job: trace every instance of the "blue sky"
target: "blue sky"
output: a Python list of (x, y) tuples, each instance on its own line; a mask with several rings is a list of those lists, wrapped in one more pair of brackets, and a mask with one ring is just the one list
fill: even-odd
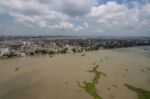
[(79, 35), (90, 36), (145, 36), (150, 36), (150, 0), (0, 0), (0, 35), (74, 35), (81, 36)]

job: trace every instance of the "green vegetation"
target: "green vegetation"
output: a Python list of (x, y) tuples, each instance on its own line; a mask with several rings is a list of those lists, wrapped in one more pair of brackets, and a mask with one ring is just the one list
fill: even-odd
[(107, 88), (107, 90), (110, 90), (110, 88)]
[(116, 88), (118, 88), (118, 86), (113, 84), (112, 86)]
[(102, 97), (98, 95), (96, 87), (96, 85), (98, 82), (102, 74), (103, 76), (107, 75), (97, 70), (99, 66), (97, 64), (96, 66), (92, 68), (92, 70), (87, 71), (90, 72), (91, 72), (95, 74), (94, 79), (93, 77), (92, 82), (88, 82), (84, 81), (83, 84), (85, 85), (81, 85), (80, 82), (77, 82), (78, 87), (82, 88), (83, 89), (89, 94), (92, 96), (93, 96), (94, 99), (102, 99)]
[(116, 97), (112, 94), (110, 94), (111, 99), (112, 98), (114, 98)]
[(96, 65), (96, 62), (93, 62), (93, 65)]
[(140, 71), (144, 72), (146, 71), (142, 69)]
[(101, 59), (100, 62), (103, 62), (103, 59)]
[(145, 68), (149, 71), (150, 71), (150, 68)]
[(131, 90), (136, 92), (138, 96), (138, 99), (150, 99), (150, 91), (147, 91), (143, 89), (137, 88), (133, 86), (126, 84), (125, 85), (126, 87)]
[(150, 79), (148, 81), (150, 84)]
[(69, 82), (65, 82), (65, 84), (69, 84)]
[(18, 66), (16, 69), (15, 67), (15, 72), (19, 70), (20, 68)]

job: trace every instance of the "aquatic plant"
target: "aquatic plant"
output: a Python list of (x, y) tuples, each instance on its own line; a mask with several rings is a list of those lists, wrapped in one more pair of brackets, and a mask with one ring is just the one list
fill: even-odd
[(95, 74), (95, 75), (91, 82), (88, 82), (84, 81), (83, 84), (85, 85), (81, 85), (80, 82), (77, 82), (78, 87), (82, 88), (83, 89), (89, 94), (92, 96), (93, 96), (94, 99), (101, 99), (103, 98), (99, 95), (98, 95), (96, 87), (96, 85), (98, 82), (101, 76), (101, 75), (105, 76), (107, 75), (97, 70), (99, 66), (97, 65), (90, 70), (87, 72), (91, 72)]
[(16, 69), (15, 67), (15, 72), (19, 70), (20, 68), (18, 66)]
[(113, 84), (112, 86), (116, 88), (118, 88), (118, 86)]
[(112, 89), (108, 87), (107, 90), (108, 90)]
[(150, 99), (150, 91), (147, 91), (143, 89), (139, 88), (137, 88), (128, 84), (125, 84), (126, 87), (131, 90), (137, 93), (138, 97), (138, 99)]
[(149, 71), (150, 71), (150, 68), (145, 68)]

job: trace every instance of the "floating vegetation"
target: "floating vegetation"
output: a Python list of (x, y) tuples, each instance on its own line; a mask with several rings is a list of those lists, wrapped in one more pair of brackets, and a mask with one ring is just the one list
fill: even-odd
[(93, 62), (93, 65), (96, 65), (96, 62)]
[(150, 68), (145, 68), (149, 71), (150, 71)]
[(81, 92), (81, 90), (77, 90), (77, 92)]
[(142, 69), (140, 71), (144, 72), (146, 71)]
[(127, 69), (125, 69), (125, 71), (130, 71)]
[(137, 66), (140, 67), (141, 67), (141, 65)]
[(101, 75), (105, 76), (107, 75), (97, 70), (99, 66), (100, 65), (96, 65), (96, 66), (92, 68), (92, 70), (87, 71), (90, 72), (91, 72), (95, 74), (95, 75), (91, 82), (88, 82), (84, 81), (83, 84), (85, 85), (81, 85), (80, 82), (77, 82), (78, 87), (79, 87), (83, 89), (95, 99), (101, 99), (103, 98), (99, 95), (98, 95), (96, 87), (96, 85), (98, 82), (101, 76)]
[(16, 69), (15, 67), (15, 72), (19, 70), (20, 68), (18, 66)]
[(124, 74), (123, 77), (126, 77), (126, 74)]
[(150, 79), (149, 78), (148, 83), (150, 83)]
[(150, 84), (150, 79), (148, 81)]
[(116, 88), (118, 88), (118, 86), (113, 84), (112, 86)]
[(65, 82), (66, 85), (70, 83), (69, 82)]
[(150, 99), (150, 91), (147, 91), (143, 89), (137, 88), (133, 86), (126, 84), (125, 85), (126, 87), (131, 90), (136, 92), (138, 96), (138, 99)]
[(109, 86), (107, 89), (108, 90), (110, 90)]
[(50, 53), (49, 57), (53, 57), (55, 55), (51, 54)]
[(116, 72), (114, 73), (118, 74), (120, 73)]
[(103, 62), (103, 59), (101, 59), (100, 62)]
[(134, 70), (139, 70), (136, 68), (134, 68)]
[(85, 56), (84, 52), (83, 54), (82, 52), (81, 56)]
[(106, 55), (105, 60), (108, 60), (108, 57)]
[(112, 98), (114, 98), (116, 97), (112, 94), (110, 94), (111, 99)]

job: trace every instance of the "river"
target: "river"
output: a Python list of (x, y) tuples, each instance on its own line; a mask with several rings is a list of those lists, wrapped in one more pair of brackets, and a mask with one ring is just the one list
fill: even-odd
[(69, 54), (62, 54), (54, 55), (52, 58), (47, 55), (39, 56), (30, 56), (18, 58), (15, 58), (0, 60), (0, 99), (92, 99), (94, 98), (81, 88), (77, 86), (77, 82), (81, 83), (85, 81), (90, 82), (94, 75), (86, 71), (90, 70), (94, 65), (99, 65), (98, 70), (106, 74), (106, 76), (101, 76), (98, 83), (96, 85), (97, 93), (104, 99), (137, 99), (136, 93), (130, 90), (123, 85), (126, 83), (146, 90), (150, 90), (150, 46), (143, 46), (145, 47), (140, 47), (122, 48), (118, 49), (104, 50), (85, 52), (85, 56), (82, 56), (81, 53)]

